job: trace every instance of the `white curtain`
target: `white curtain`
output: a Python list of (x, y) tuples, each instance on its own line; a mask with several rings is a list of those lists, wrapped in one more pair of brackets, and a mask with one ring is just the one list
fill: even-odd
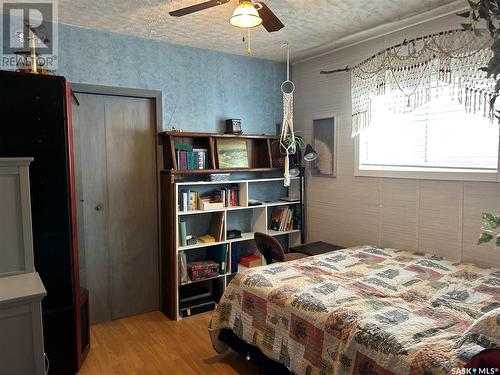
[(376, 98), (383, 98), (385, 107), (397, 112), (406, 112), (411, 111), (439, 95), (450, 95), (464, 105), (466, 111), (493, 118), (493, 109), (488, 105), (494, 92), (495, 79), (485, 77), (487, 73), (480, 69), (486, 66), (493, 54), (491, 50), (492, 39), (486, 31), (476, 31), (452, 30), (422, 37), (382, 51), (353, 67), (351, 74), (352, 94), (352, 136), (354, 137), (370, 124), (371, 119), (376, 108), (373, 104)]

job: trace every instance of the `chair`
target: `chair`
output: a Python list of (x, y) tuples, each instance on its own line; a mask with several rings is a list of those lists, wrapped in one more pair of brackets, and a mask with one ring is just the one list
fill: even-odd
[(299, 259), (307, 257), (308, 255), (300, 253), (285, 253), (280, 243), (273, 237), (263, 233), (257, 232), (253, 235), (258, 249), (264, 257), (268, 265), (275, 262), (285, 262)]

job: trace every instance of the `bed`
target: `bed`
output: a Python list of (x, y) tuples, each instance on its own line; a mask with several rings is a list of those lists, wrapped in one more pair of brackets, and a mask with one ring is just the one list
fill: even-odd
[(500, 270), (483, 268), (464, 263), (454, 263), (434, 256), (418, 254), (393, 249), (362, 246), (333, 252), (285, 263), (279, 263), (251, 269), (236, 276), (227, 287), (211, 319), (209, 330), (214, 348), (220, 354), (229, 348), (223, 338), (229, 332), (243, 342), (257, 348), (268, 358), (285, 366), (293, 373), (303, 375), (322, 374), (445, 374), (462, 367), (474, 355), (485, 349), (500, 347)]

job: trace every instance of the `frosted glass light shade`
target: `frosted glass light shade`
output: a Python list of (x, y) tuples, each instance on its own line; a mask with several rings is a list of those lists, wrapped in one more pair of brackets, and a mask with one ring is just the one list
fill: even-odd
[(251, 1), (247, 0), (242, 0), (238, 6), (234, 11), (232, 16), (229, 21), (232, 26), (243, 28), (252, 28), (258, 26), (262, 24), (262, 20), (259, 15), (257, 10)]

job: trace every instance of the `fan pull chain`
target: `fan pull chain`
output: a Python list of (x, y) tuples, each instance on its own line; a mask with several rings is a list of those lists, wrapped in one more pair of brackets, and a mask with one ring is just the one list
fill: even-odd
[(247, 54), (251, 55), (252, 54), (251, 37), (251, 30), (252, 29), (248, 28), (248, 32), (247, 41), (248, 42), (247, 49)]

